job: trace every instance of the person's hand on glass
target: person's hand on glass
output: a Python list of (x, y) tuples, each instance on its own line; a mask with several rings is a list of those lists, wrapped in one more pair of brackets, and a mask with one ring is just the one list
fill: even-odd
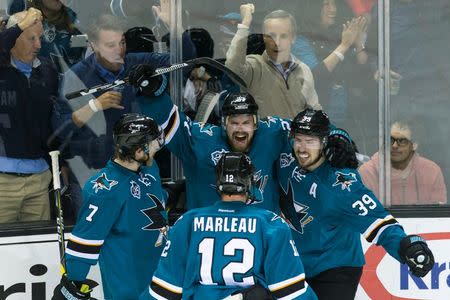
[(342, 45), (348, 49), (355, 41), (359, 33), (360, 29), (359, 30), (360, 24), (359, 18), (354, 18), (350, 21), (347, 21), (344, 25), (343, 23), (343, 28), (341, 38), (341, 45)]
[(366, 17), (365, 16), (361, 16), (357, 18), (356, 26), (357, 24), (358, 32), (354, 42), (354, 45), (356, 49), (356, 52), (360, 52), (364, 50), (366, 41), (368, 25), (368, 21)]
[(161, 20), (168, 29), (170, 28), (171, 20), (171, 1), (169, 0), (160, 0), (160, 5), (158, 6), (152, 6), (152, 9), (154, 14), (157, 19)]

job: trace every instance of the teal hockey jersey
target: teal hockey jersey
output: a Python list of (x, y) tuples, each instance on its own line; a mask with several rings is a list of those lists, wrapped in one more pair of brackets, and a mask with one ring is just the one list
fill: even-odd
[(67, 246), (66, 253), (67, 275), (70, 280), (81, 281), (85, 279), (89, 270), (90, 266), (99, 262), (105, 299), (138, 299), (140, 293), (147, 288), (157, 264), (164, 245), (163, 241), (157, 242), (160, 235), (160, 229), (166, 227), (165, 203), (167, 196), (160, 183), (159, 170), (155, 162), (151, 167), (141, 167), (138, 172), (131, 171), (110, 160), (105, 167), (99, 173), (87, 180), (83, 190), (84, 203), (80, 211), (76, 225), (73, 230)]
[(388, 253), (399, 261), (398, 249), (402, 238), (406, 235), (401, 227), (394, 217), (387, 212), (371, 190), (365, 187), (357, 170), (353, 169), (343, 169), (333, 168), (327, 160), (312, 172), (305, 171), (299, 166), (293, 152), (286, 152), (281, 154), (278, 169), (282, 201), (290, 204), (295, 212), (294, 225), (297, 230), (292, 232), (300, 253), (307, 277), (312, 277), (328, 269), (344, 266), (363, 266), (365, 262), (361, 242), (361, 233), (368, 242), (383, 246)]
[(211, 206), (189, 211), (180, 218), (169, 232), (169, 238), (164, 249), (157, 269), (154, 274), (150, 288), (140, 299), (222, 299), (238, 291), (257, 283), (269, 289), (276, 299), (317, 299), (311, 288), (307, 285), (302, 264), (288, 225), (277, 215), (272, 212), (239, 202), (224, 202), (220, 201)]
[[(166, 144), (169, 150), (181, 160), (186, 179), (187, 199), (187, 209), (209, 206), (220, 199), (215, 186), (215, 167), (222, 154), (231, 150), (227, 140), (226, 133), (222, 127), (215, 126), (208, 124), (193, 122), (173, 104), (167, 93), (155, 98), (137, 97), (142, 113), (155, 119), (164, 129), (166, 136)], [(284, 120), (277, 117), (268, 117), (259, 121), (249, 153), (245, 153), (251, 158), (256, 170), (255, 180), (257, 189), (255, 193), (263, 195), (254, 205), (277, 213), (279, 212), (279, 198), (277, 181), (273, 175), (278, 157), (287, 142), (287, 134), (290, 128), (290, 121)]]

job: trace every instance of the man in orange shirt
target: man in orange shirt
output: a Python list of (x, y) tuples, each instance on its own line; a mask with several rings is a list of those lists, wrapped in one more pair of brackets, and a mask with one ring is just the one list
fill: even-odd
[[(419, 155), (416, 151), (417, 145), (412, 139), (412, 133), (410, 128), (406, 123), (396, 122), (391, 125), (391, 205), (437, 204), (445, 204), (447, 201), (447, 192), (443, 175), (440, 167), (434, 162)], [(379, 155), (377, 151), (372, 157), (371, 160), (361, 166), (359, 170), (365, 184), (379, 197)]]

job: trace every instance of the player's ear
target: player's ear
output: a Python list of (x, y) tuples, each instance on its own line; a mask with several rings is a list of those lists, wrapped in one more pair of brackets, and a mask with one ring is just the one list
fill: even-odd
[(412, 147), (413, 145), (413, 150), (416, 151), (418, 147), (418, 144), (415, 142), (413, 142)]

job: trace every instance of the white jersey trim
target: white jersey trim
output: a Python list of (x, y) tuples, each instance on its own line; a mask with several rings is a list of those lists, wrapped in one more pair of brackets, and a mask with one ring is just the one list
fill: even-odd
[(383, 231), (387, 229), (388, 227), (395, 226), (399, 226), (399, 224), (397, 223), (395, 224), (388, 224), (384, 226), (380, 229), (375, 237), (372, 242), (376, 244), (377, 243), (379, 238)]
[(291, 284), (305, 279), (305, 274), (303, 273), (301, 274), (296, 276), (292, 278), (284, 280), (284, 281), (269, 285), (268, 286), (269, 290), (272, 292), (276, 291), (287, 286), (291, 285)]
[(168, 126), (169, 122), (171, 119), (173, 114), (175, 114), (175, 119), (174, 123), (171, 128), (168, 129), (168, 131), (165, 136), (165, 144), (167, 145), (171, 140), (175, 134), (178, 129), (180, 122), (179, 114), (178, 111), (178, 107), (175, 105), (173, 105), (173, 106), (166, 121), (163, 123), (161, 127), (166, 131), (166, 127)]
[(79, 244), (88, 245), (99, 246), (103, 245), (104, 241), (105, 240), (90, 240), (81, 238), (76, 236), (72, 234), (69, 236), (69, 240), (71, 240)]
[(70, 249), (66, 249), (66, 253), (71, 255), (77, 257), (94, 260), (98, 260), (99, 256), (99, 254), (88, 254), (75, 251)]
[[(391, 215), (390, 214), (388, 215), (382, 219), (376, 219), (366, 230), (363, 234), (364, 238), (367, 239), (373, 231), (376, 228), (382, 223), (392, 219), (396, 219)], [(376, 239), (377, 239), (379, 234), (378, 232)]]
[(152, 281), (163, 287), (172, 292), (176, 293), (181, 294), (183, 289), (182, 288), (169, 283), (155, 276), (153, 276)]
[(294, 299), (303, 294), (307, 291), (308, 286), (305, 280), (305, 286), (304, 288), (293, 293), (284, 297), (280, 298), (277, 299), (281, 300), (289, 300)]
[(167, 298), (163, 297), (155, 292), (149, 287), (149, 292), (151, 296), (158, 300), (168, 300)]

